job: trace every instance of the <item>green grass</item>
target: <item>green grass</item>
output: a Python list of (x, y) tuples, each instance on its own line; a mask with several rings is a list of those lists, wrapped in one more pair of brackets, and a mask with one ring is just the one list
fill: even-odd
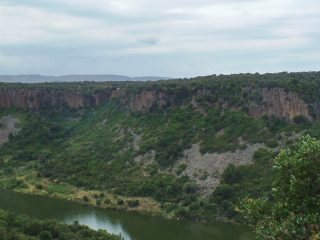
[(75, 192), (73, 187), (67, 184), (61, 183), (59, 184), (50, 184), (47, 188), (48, 193), (50, 194), (57, 193), (57, 194), (70, 195), (74, 194), (74, 192)]

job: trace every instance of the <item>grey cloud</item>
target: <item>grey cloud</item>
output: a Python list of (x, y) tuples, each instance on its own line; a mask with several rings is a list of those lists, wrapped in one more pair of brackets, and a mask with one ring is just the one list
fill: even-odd
[(154, 45), (158, 44), (160, 40), (158, 38), (152, 37), (141, 37), (143, 38), (138, 38), (137, 42), (138, 41), (140, 43), (148, 45)]

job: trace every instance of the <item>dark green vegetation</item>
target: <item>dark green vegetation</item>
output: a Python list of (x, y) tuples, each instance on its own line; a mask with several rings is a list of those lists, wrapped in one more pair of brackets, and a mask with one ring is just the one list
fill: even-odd
[(299, 143), (288, 150), (284, 150), (276, 157), (274, 165), (275, 170), (273, 186), (272, 190), (257, 199), (245, 199), (243, 206), (244, 212), (251, 223), (255, 225), (257, 233), (267, 239), (311, 239), (313, 240), (320, 239), (320, 149), (320, 141), (307, 136), (300, 139)]
[[(11, 177), (19, 166), (38, 172), (38, 177), (54, 179), (87, 189), (97, 189), (120, 195), (129, 196), (151, 197), (161, 203), (164, 210), (168, 212), (174, 211), (179, 217), (196, 219), (204, 217), (212, 220), (218, 215), (224, 217), (234, 217), (237, 213), (233, 210), (239, 197), (249, 193), (256, 195), (266, 187), (265, 178), (269, 174), (271, 154), (268, 150), (262, 150), (256, 153), (257, 157), (255, 164), (238, 168), (230, 166), (223, 176), (223, 183), (212, 196), (207, 199), (202, 199), (199, 189), (191, 179), (183, 174), (176, 176), (170, 173), (169, 169), (183, 154), (184, 149), (190, 148), (191, 144), (202, 141), (200, 150), (204, 153), (233, 151), (242, 147), (237, 138), (242, 137), (246, 144), (264, 142), (277, 139), (277, 133), (293, 130), (300, 127), (293, 125), (286, 125), (282, 128), (274, 129), (266, 127), (272, 124), (273, 119), (258, 120), (239, 112), (214, 109), (208, 109), (208, 114), (204, 115), (189, 107), (182, 109), (176, 107), (169, 109), (146, 114), (142, 113), (131, 114), (125, 111), (117, 111), (120, 107), (114, 103), (109, 103), (96, 110), (44, 112), (33, 113), (19, 112), (15, 113), (21, 120), (21, 131), (15, 136), (11, 136), (9, 141), (0, 150), (0, 157), (7, 160), (2, 169), (2, 173)], [(149, 152), (155, 150), (154, 160), (143, 165), (134, 159)], [(12, 179), (6, 187), (26, 188), (24, 181)], [(136, 148), (133, 143), (137, 135), (141, 137)], [(220, 136), (215, 135), (224, 128), (224, 134)], [(41, 190), (41, 185), (35, 187)]]
[[(218, 218), (230, 218), (241, 220), (237, 211), (238, 200), (246, 196), (257, 197), (271, 189), (272, 167), (272, 160), (278, 149), (275, 147), (293, 144), (298, 135), (308, 131), (318, 138), (320, 133), (316, 119), (307, 119), (302, 116), (297, 116), (291, 121), (272, 116), (259, 118), (248, 115), (250, 103), (258, 104), (262, 102), (261, 88), (281, 87), (287, 91), (293, 91), (307, 103), (313, 103), (319, 100), (320, 73), (315, 73), (245, 74), (222, 76), (211, 76), (186, 80), (176, 80), (142, 83), (58, 83), (29, 85), (9, 84), (1, 84), (0, 87), (35, 88), (75, 90), (90, 93), (102, 91), (107, 86), (112, 88), (123, 87), (127, 89), (127, 96), (133, 96), (143, 90), (152, 90), (165, 92), (170, 100), (164, 108), (156, 105), (147, 111), (135, 112), (130, 110), (125, 100), (116, 98), (108, 101), (94, 109), (42, 109), (37, 112), (8, 109), (1, 112), (2, 116), (11, 114), (20, 120), (20, 131), (0, 148), (0, 173), (4, 180), (2, 186), (15, 189), (29, 188), (27, 183), (20, 173), (36, 172), (38, 179), (47, 179), (53, 182), (66, 183), (88, 190), (99, 190), (122, 196), (149, 197), (159, 202), (163, 211), (167, 214), (176, 216), (180, 218), (212, 220)], [(201, 153), (222, 153), (245, 149), (252, 144), (258, 143), (266, 144), (254, 154), (253, 164), (237, 167), (230, 165), (222, 175), (221, 185), (211, 194), (205, 195), (193, 179), (185, 174), (183, 165), (174, 168), (184, 154), (184, 150), (189, 149), (194, 143), (199, 143)], [(316, 105), (310, 105), (311, 115), (316, 118)], [(140, 205), (133, 201), (126, 204), (136, 207)], [(53, 192), (66, 190), (54, 188), (46, 191)], [(198, 91), (210, 91), (210, 94), (197, 94)], [(193, 96), (197, 102), (197, 105), (191, 103)], [(37, 190), (42, 190), (43, 186), (37, 185)], [(97, 205), (104, 203), (98, 198)], [(124, 204), (118, 198), (118, 205)]]
[(237, 210), (239, 204), (239, 200), (246, 196), (253, 198), (259, 197), (263, 193), (270, 190), (273, 176), (272, 165), (272, 161), (274, 154), (268, 150), (261, 148), (254, 155), (254, 164), (244, 166), (236, 167), (233, 165), (229, 165), (223, 173), (221, 183), (212, 194), (211, 199), (217, 206), (219, 213), (219, 215), (228, 218), (234, 218), (239, 221), (243, 221)]
[(107, 232), (101, 230), (97, 231), (92, 230), (85, 226), (80, 225), (76, 222), (72, 225), (68, 225), (60, 224), (54, 221), (43, 220), (43, 221), (31, 219), (25, 216), (23, 216), (13, 213), (0, 210), (0, 240), (58, 240), (72, 240), (70, 239), (79, 240), (120, 240), (120, 237), (108, 234)]
[(271, 88), (278, 87), (295, 92), (302, 96), (306, 102), (312, 102), (319, 100), (320, 72), (299, 72), (295, 73), (281, 72), (283, 73), (251, 74), (247, 73), (226, 75), (213, 75), (188, 79), (168, 80), (144, 82), (112, 82), (65, 82), (43, 83), (30, 84), (18, 83), (7, 83), (1, 82), (0, 85), (1, 89), (23, 88), (52, 89), (79, 91), (90, 93), (101, 91), (106, 87), (125, 87), (131, 89), (132, 92), (137, 92), (143, 89), (154, 89), (177, 93), (180, 89), (186, 94), (200, 87), (214, 87), (219, 90), (214, 97), (223, 96), (225, 99), (234, 97), (235, 99), (241, 97), (234, 94), (237, 90), (240, 91), (242, 86), (252, 86), (257, 89), (265, 87)]

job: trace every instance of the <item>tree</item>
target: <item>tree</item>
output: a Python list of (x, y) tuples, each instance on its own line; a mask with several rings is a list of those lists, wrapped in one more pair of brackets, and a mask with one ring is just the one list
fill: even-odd
[(272, 192), (258, 199), (245, 199), (242, 203), (242, 210), (245, 216), (255, 227), (256, 232), (265, 239), (279, 239), (283, 240), (302, 239), (309, 239), (316, 240), (320, 239), (320, 141), (308, 136), (301, 138), (295, 147), (286, 150), (282, 150), (275, 160), (274, 167), (276, 171)]
[(39, 235), (40, 240), (52, 240), (53, 239), (52, 236), (51, 232), (47, 231), (42, 231)]

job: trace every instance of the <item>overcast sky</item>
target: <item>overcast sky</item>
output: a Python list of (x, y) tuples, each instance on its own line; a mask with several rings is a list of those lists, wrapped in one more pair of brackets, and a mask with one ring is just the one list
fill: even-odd
[(320, 0), (314, 0), (0, 0), (0, 74), (13, 74), (34, 73), (55, 75), (68, 74), (120, 74), (134, 76), (152, 75), (178, 77), (226, 73), (320, 70)]

